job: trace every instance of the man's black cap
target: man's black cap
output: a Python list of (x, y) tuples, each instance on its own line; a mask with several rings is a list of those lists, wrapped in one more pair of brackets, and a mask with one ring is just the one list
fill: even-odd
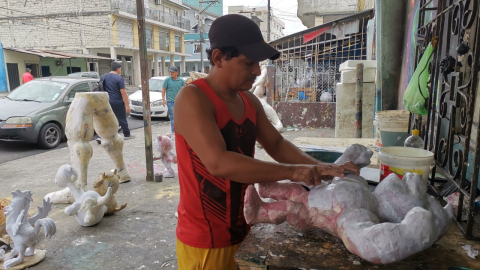
[(254, 21), (244, 16), (236, 14), (230, 14), (217, 18), (212, 24), (208, 34), (211, 48), (216, 49), (224, 47), (232, 46), (239, 50), (241, 54), (254, 61), (260, 62), (267, 59), (274, 60), (280, 57), (280, 52), (275, 49), (264, 41), (262, 34), (260, 29)]

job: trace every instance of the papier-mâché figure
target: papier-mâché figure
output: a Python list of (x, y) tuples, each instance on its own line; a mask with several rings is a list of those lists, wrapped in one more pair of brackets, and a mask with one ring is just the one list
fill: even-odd
[(77, 181), (78, 175), (77, 171), (70, 165), (64, 165), (59, 168), (55, 178), (55, 183), (60, 187), (68, 187), (73, 195), (75, 202), (64, 210), (65, 214), (71, 216), (75, 215), (80, 225), (85, 226), (92, 226), (100, 222), (107, 210), (107, 206), (112, 199), (113, 194), (112, 187), (108, 187), (105, 195), (103, 196), (99, 195), (96, 191), (84, 191)]
[(163, 177), (167, 178), (171, 178), (175, 177), (175, 172), (171, 166), (171, 163), (177, 163), (177, 158), (176, 154), (173, 150), (173, 142), (169, 134), (163, 136), (158, 134), (155, 144), (155, 151), (159, 152), (159, 156), (154, 156), (154, 160), (161, 160), (165, 167), (165, 169), (163, 173)]
[(17, 189), (12, 193), (13, 197), (10, 205), (5, 207), (6, 223), (6, 231), (13, 241), (13, 248), (11, 252), (4, 260), (3, 268), (7, 269), (20, 264), (24, 262), (25, 256), (33, 256), (35, 253), (35, 247), (38, 241), (38, 237), (40, 232), (40, 228), (43, 227), (45, 233), (45, 237), (49, 238), (56, 233), (56, 226), (53, 220), (46, 217), (51, 209), (52, 203), (47, 200), (42, 200), (42, 207), (37, 207), (38, 211), (34, 216), (28, 218), (28, 212), (31, 202), (33, 202), (31, 191), (21, 191)]
[(266, 97), (264, 97), (265, 92), (265, 88), (267, 84), (267, 65), (262, 63), (261, 68), (261, 75), (257, 77), (257, 78), (250, 91), (258, 98), (261, 103), (264, 110), (268, 118), (277, 131), (282, 132), (284, 127), (278, 116), (276, 112), (266, 101)]
[(120, 205), (117, 201), (114, 194), (116, 193), (119, 187), (120, 181), (120, 177), (115, 170), (112, 172), (106, 172), (99, 174), (97, 181), (93, 185), (94, 189), (100, 196), (104, 196), (107, 192), (109, 187), (112, 188), (112, 192), (113, 194), (111, 200), (106, 204), (107, 210), (105, 213), (107, 215), (113, 214), (123, 209), (128, 205), (125, 203)]
[[(121, 183), (130, 181), (131, 177), (123, 159), (123, 137), (118, 134), (118, 122), (109, 103), (109, 97), (107, 93), (103, 92), (84, 92), (76, 94), (71, 104), (66, 117), (66, 122), (65, 133), (68, 139), (68, 144), (72, 166), (79, 172), (79, 183), (86, 191), (87, 181), (88, 165), (93, 153), (90, 141), (95, 132), (102, 138), (101, 144), (112, 160), (120, 177)], [(67, 188), (60, 191), (50, 193), (46, 195), (46, 198), (50, 198), (53, 203), (71, 203), (75, 200)]]
[[(369, 190), (367, 182), (362, 177), (354, 175), (347, 175), (342, 178), (335, 178), (332, 182), (313, 187), (310, 191), (295, 183), (287, 184), (278, 183), (260, 184), (258, 193), (252, 185), (246, 189), (244, 212), (247, 223), (270, 223), (279, 224), (286, 221), (293, 227), (301, 230), (309, 228), (319, 228), (341, 239), (349, 251), (370, 262), (380, 264), (396, 262), (428, 248), (446, 233), (452, 220), (453, 212), (451, 205), (442, 208), (439, 202), (427, 193), (427, 183), (417, 174), (407, 173), (401, 180), (394, 173), (378, 184), (373, 193)], [(355, 145), (348, 148), (345, 154), (338, 160), (347, 161), (352, 161), (360, 167), (367, 165), (366, 161), (370, 159), (371, 151), (362, 146)], [(270, 203), (261, 202), (259, 195), (264, 198), (271, 198), (278, 201)]]

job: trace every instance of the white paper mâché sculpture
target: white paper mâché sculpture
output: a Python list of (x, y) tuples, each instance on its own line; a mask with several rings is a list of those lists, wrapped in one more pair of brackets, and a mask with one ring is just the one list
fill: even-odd
[[(6, 230), (13, 242), (13, 248), (11, 252), (4, 260), (3, 268), (7, 269), (23, 263), (26, 256), (33, 256), (35, 253), (35, 248), (37, 244), (40, 231), (43, 226), (45, 237), (49, 238), (56, 233), (56, 226), (53, 220), (47, 217), (47, 216), (51, 209), (52, 203), (47, 200), (42, 200), (42, 207), (37, 207), (38, 211), (34, 216), (28, 218), (28, 212), (31, 202), (33, 202), (31, 191), (21, 191), (17, 189), (12, 193), (13, 197), (10, 205), (5, 207), (6, 223)], [(0, 250), (5, 251), (1, 247)], [(4, 257), (0, 256), (0, 260)]]
[(75, 202), (64, 210), (65, 214), (71, 216), (75, 215), (80, 225), (85, 226), (92, 226), (100, 222), (107, 210), (107, 206), (112, 199), (113, 195), (112, 187), (108, 187), (105, 195), (103, 196), (99, 195), (96, 191), (88, 190), (90, 191), (84, 191), (77, 181), (78, 175), (77, 171), (71, 165), (62, 165), (59, 169), (55, 178), (55, 183), (60, 187), (68, 187), (73, 195)]
[[(370, 262), (380, 264), (396, 262), (430, 247), (447, 232), (453, 216), (453, 210), (449, 204), (443, 209), (438, 201), (427, 193), (427, 183), (417, 174), (407, 173), (401, 180), (393, 173), (377, 185), (374, 192), (369, 191), (367, 182), (362, 177), (354, 175), (347, 175), (342, 178), (336, 178), (330, 183), (326, 182), (314, 187), (309, 191), (297, 183), (277, 183), (259, 184), (258, 194), (253, 185), (247, 188), (245, 199), (244, 212), (247, 223), (270, 223), (279, 224), (286, 221), (293, 227), (302, 230), (309, 228), (319, 228), (341, 239), (349, 251)], [(360, 145), (353, 145), (348, 148), (345, 153), (337, 162), (351, 161), (361, 167), (369, 164), (372, 151)], [(278, 201), (267, 204), (260, 199), (259, 195), (264, 198), (271, 198)]]
[(284, 127), (278, 116), (276, 112), (266, 101), (266, 97), (264, 97), (265, 92), (265, 88), (267, 84), (267, 65), (262, 63), (261, 68), (261, 75), (257, 78), (250, 91), (259, 99), (268, 118), (277, 131), (282, 132)]
[(173, 142), (169, 134), (163, 136), (158, 134), (155, 144), (155, 151), (159, 152), (159, 156), (154, 156), (154, 160), (161, 160), (165, 167), (165, 169), (163, 173), (163, 177), (167, 178), (171, 178), (175, 177), (175, 173), (172, 167), (171, 168), (171, 163), (177, 163), (177, 158), (176, 154), (173, 150)]

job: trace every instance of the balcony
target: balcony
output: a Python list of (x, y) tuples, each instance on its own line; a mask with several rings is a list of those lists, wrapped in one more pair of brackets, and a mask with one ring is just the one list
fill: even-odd
[[(190, 21), (185, 18), (186, 17), (176, 16), (173, 14), (166, 13), (162, 11), (151, 8), (147, 8), (149, 9), (145, 9), (145, 18), (163, 23), (190, 31), (191, 27), (190, 25)], [(137, 15), (136, 2), (131, 0), (112, 0), (112, 11), (121, 11)]]

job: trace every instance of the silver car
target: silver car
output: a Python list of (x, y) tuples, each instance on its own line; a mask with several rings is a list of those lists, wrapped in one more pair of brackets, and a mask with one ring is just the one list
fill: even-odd
[(17, 88), (11, 93), (0, 101), (0, 137), (0, 141), (37, 143), (40, 147), (48, 149), (56, 147), (64, 136), (64, 131), (67, 111), (77, 92), (87, 92), (91, 91), (97, 83), (98, 79), (64, 76), (66, 77), (47, 77), (33, 80)]

